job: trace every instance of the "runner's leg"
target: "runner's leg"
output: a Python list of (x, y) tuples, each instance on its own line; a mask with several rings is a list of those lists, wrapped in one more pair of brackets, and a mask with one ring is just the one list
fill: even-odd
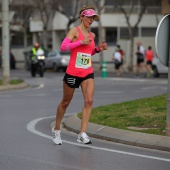
[(81, 87), (84, 98), (84, 106), (82, 112), (81, 127), (80, 133), (85, 132), (87, 128), (88, 123), (91, 113), (93, 101), (94, 89), (94, 79), (90, 78), (90, 79), (85, 80), (81, 83)]
[(64, 81), (63, 83), (63, 98), (61, 102), (58, 106), (57, 108), (56, 119), (55, 129), (58, 130), (60, 130), (60, 125), (65, 112), (72, 99), (75, 89), (76, 88), (70, 88)]

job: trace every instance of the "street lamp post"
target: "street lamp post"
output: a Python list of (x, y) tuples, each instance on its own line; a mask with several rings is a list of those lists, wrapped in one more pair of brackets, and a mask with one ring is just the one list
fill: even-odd
[(9, 82), (10, 77), (9, 62), (9, 0), (2, 0), (2, 60), (3, 72), (2, 76), (3, 85), (7, 85)]

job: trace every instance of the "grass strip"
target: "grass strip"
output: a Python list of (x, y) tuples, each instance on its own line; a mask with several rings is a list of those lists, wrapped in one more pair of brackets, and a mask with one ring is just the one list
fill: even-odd
[[(23, 80), (21, 79), (14, 79), (12, 80), (11, 81), (10, 79), (9, 84), (13, 85), (23, 83)], [(3, 83), (1, 79), (0, 81), (0, 85), (4, 84)]]
[[(90, 122), (106, 126), (122, 129), (136, 131), (152, 134), (165, 135), (166, 115), (166, 102), (167, 94), (164, 94), (159, 96), (148, 98), (140, 99), (132, 101), (124, 102), (116, 104), (112, 104), (95, 108), (92, 109), (92, 113), (90, 118)], [(77, 117), (81, 118), (81, 113), (79, 113)]]

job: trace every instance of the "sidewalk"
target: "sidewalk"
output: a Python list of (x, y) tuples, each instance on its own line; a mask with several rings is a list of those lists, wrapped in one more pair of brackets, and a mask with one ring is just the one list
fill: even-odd
[[(166, 151), (170, 151), (170, 137), (168, 136), (164, 136), (149, 134), (144, 133), (118, 129), (95, 124), (91, 123), (89, 123), (88, 126), (87, 131), (86, 131), (88, 135), (92, 137), (110, 141), (119, 143), (148, 148)], [(73, 115), (66, 119), (63, 123), (65, 128), (74, 132), (79, 133), (80, 128), (81, 124), (81, 120), (76, 116), (78, 115)]]

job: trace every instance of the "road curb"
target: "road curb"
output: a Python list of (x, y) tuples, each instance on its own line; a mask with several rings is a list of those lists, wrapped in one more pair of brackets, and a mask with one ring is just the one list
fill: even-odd
[[(106, 126), (89, 123), (88, 126), (86, 133), (90, 136), (95, 138), (99, 138), (100, 139), (114, 142), (119, 143), (136, 146), (147, 148), (160, 150), (165, 151), (169, 151), (170, 153), (170, 138), (169, 136), (165, 136), (149, 134), (138, 132), (131, 131), (108, 127)], [(63, 123), (65, 128), (69, 130), (74, 132), (79, 133), (81, 125), (81, 120), (76, 116), (78, 115), (74, 115), (65, 119), (65, 120)]]
[(6, 91), (10, 90), (21, 89), (25, 88), (29, 86), (30, 85), (24, 82), (19, 84), (13, 85), (11, 85), (9, 84), (5, 86), (4, 85), (0, 86), (0, 91)]

